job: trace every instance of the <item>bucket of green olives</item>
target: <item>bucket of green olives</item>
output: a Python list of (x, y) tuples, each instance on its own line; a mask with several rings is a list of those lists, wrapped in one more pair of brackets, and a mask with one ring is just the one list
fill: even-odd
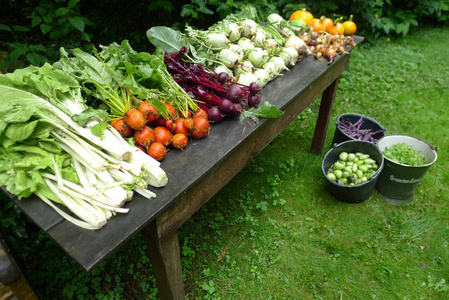
[(378, 176), (382, 170), (384, 165), (384, 158), (379, 148), (375, 144), (364, 141), (350, 140), (333, 146), (326, 154), (322, 163), (322, 170), (327, 180), (329, 192), (340, 201), (348, 203), (359, 203), (369, 198), (374, 190)]

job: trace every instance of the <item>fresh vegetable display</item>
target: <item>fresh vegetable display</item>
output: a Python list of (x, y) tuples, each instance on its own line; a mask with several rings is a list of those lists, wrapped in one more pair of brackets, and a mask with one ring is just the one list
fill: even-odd
[(355, 48), (354, 38), (351, 36), (355, 34), (357, 27), (353, 21), (353, 17), (351, 14), (350, 18), (342, 23), (343, 19), (342, 17), (335, 20), (324, 16), (319, 18), (313, 17), (312, 13), (308, 12), (306, 9), (302, 9), (291, 14), (290, 19), (303, 19), (312, 30), (306, 31), (299, 35), (317, 59), (326, 58), (330, 65), (338, 54), (346, 53), (345, 47), (348, 46)]
[[(17, 195), (19, 199), (35, 194), (64, 217), (78, 226), (91, 230), (103, 227), (111, 216), (117, 213), (125, 213), (129, 210), (123, 207), (124, 203), (131, 200), (134, 190), (150, 199), (156, 196), (147, 186), (161, 187), (167, 185), (167, 176), (156, 161), (128, 143), (110, 125), (102, 126), (101, 118), (105, 114), (87, 106), (81, 94), (81, 86), (74, 78), (48, 64), (40, 68), (31, 66), (0, 77), (0, 139), (2, 147), (0, 147), (0, 181), (10, 193)], [(53, 202), (65, 205), (76, 217), (58, 208)]]
[(152, 27), (147, 32), (148, 39), (156, 46), (169, 52), (175, 52), (185, 46), (192, 62), (205, 64), (217, 73), (226, 72), (232, 81), (249, 86), (254, 81), (261, 89), (270, 81), (281, 75), (282, 71), (287, 70), (295, 65), (297, 61), (311, 54), (310, 50), (297, 35), (309, 29), (304, 25), (298, 26), (276, 14), (269, 15), (265, 25), (262, 25), (253, 6), (248, 6), (240, 12), (229, 15), (223, 20), (213, 25), (206, 30), (198, 30), (187, 26), (185, 34), (165, 27)]
[(326, 174), (329, 179), (343, 185), (355, 185), (360, 184), (369, 180), (372, 175), (378, 170), (378, 166), (375, 160), (371, 158), (369, 154), (365, 154), (360, 152), (352, 153), (344, 152), (339, 153), (339, 159), (335, 162), (332, 165), (329, 169)]
[(342, 23), (344, 17), (340, 17), (335, 20), (325, 16), (322, 16), (318, 18), (313, 16), (314, 15), (305, 8), (292, 13), (289, 18), (289, 21), (298, 20), (302, 20), (306, 24), (311, 27), (313, 31), (318, 32), (322, 32), (324, 31), (331, 34), (336, 34), (338, 33), (342, 35), (350, 36), (355, 34), (357, 27), (353, 20), (353, 14), (347, 20)]
[[(168, 178), (160, 163), (170, 150), (182, 152), (191, 139), (203, 139), (211, 133), (211, 124), (230, 119), (278, 118), (284, 113), (267, 101), (262, 101), (262, 89), (266, 84), (294, 66), (302, 59), (310, 55), (318, 56), (319, 40), (328, 46), (340, 39), (340, 50), (331, 58), (323, 52), (330, 62), (348, 45), (355, 46), (348, 38), (342, 39), (342, 33), (316, 36), (307, 24), (311, 14), (304, 11), (287, 20), (273, 12), (264, 22), (260, 20), (254, 7), (247, 5), (239, 12), (228, 16), (204, 31), (187, 26), (184, 33), (165, 27), (152, 27), (147, 32), (147, 37), (157, 50), (152, 53), (134, 51), (127, 40), (93, 49), (90, 53), (77, 49), (60, 49), (61, 58), (53, 64), (46, 63), (41, 67), (30, 66), (11, 73), (0, 75), (0, 184), (20, 199), (36, 195), (64, 218), (76, 225), (91, 230), (101, 229), (114, 214), (129, 212), (124, 204), (132, 199), (135, 191), (149, 199), (157, 196), (149, 187), (159, 188), (168, 185)], [(356, 31), (354, 26), (346, 23), (348, 30)]]
[(372, 142), (376, 142), (378, 140), (373, 136), (375, 135), (384, 132), (384, 130), (380, 129), (376, 131), (372, 131), (371, 129), (361, 129), (362, 124), (363, 126), (364, 120), (362, 116), (357, 122), (353, 123), (347, 120), (342, 119), (340, 120), (338, 125), (341, 130), (349, 136), (355, 139)]
[(412, 166), (421, 166), (427, 164), (427, 160), (421, 153), (417, 151), (411, 146), (406, 143), (396, 143), (398, 144), (393, 144), (390, 148), (386, 147), (382, 152), (384, 156), (396, 162), (407, 165)]
[(227, 72), (217, 73), (212, 69), (204, 65), (194, 63), (185, 55), (186, 47), (182, 47), (180, 51), (165, 54), (165, 63), (169, 72), (177, 83), (187, 92), (192, 95), (198, 102), (198, 106), (206, 111), (211, 122), (218, 123), (222, 121), (225, 117), (234, 117), (238, 116), (246, 109), (256, 107), (261, 103), (261, 88), (254, 82), (248, 86), (233, 82)]

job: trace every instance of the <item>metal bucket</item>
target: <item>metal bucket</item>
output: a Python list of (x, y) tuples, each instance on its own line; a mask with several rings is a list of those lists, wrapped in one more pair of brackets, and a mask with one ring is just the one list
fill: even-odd
[(415, 137), (407, 135), (388, 135), (378, 140), (377, 145), (382, 152), (388, 147), (389, 149), (394, 144), (405, 143), (411, 146), (416, 151), (420, 152), (427, 160), (427, 164), (419, 166), (412, 166), (396, 162), (384, 156), (384, 167), (378, 178), (375, 188), (379, 197), (390, 204), (397, 205), (402, 205), (411, 202), (414, 198), (414, 192), (429, 168), (437, 159), (437, 154), (434, 148), (424, 141)]
[(380, 123), (373, 119), (364, 115), (355, 113), (347, 113), (339, 116), (336, 121), (336, 127), (332, 143), (332, 145), (341, 143), (345, 141), (352, 140), (358, 140), (350, 136), (344, 132), (340, 125), (340, 121), (347, 121), (353, 124), (357, 122), (361, 118), (363, 118), (363, 122), (360, 129), (364, 130), (365, 129), (370, 129), (372, 133), (377, 131), (382, 130), (382, 132), (374, 134), (373, 137), (375, 140), (379, 140), (381, 138), (386, 135), (386, 130)]
[[(325, 178), (326, 178), (328, 189), (333, 196), (338, 200), (347, 203), (359, 203), (364, 201), (369, 198), (374, 191), (377, 178), (381, 172), (384, 164), (383, 156), (378, 147), (374, 144), (366, 141), (350, 140), (333, 146), (325, 155), (322, 162), (322, 171)], [(363, 183), (355, 185), (343, 185), (330, 180), (326, 175), (329, 169), (338, 158), (341, 152), (346, 152), (350, 153), (361, 152), (365, 154), (369, 154), (371, 158), (375, 160), (379, 167), (377, 171), (371, 176), (369, 180)]]

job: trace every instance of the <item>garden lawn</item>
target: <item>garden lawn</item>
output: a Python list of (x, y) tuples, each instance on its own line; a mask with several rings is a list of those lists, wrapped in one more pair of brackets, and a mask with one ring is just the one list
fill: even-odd
[[(449, 88), (448, 48), (449, 28), (424, 28), (398, 40), (385, 38), (370, 46), (362, 44), (352, 51), (349, 66), (341, 78), (323, 153), (319, 155), (311, 154), (310, 149), (318, 107), (318, 101), (303, 113), (243, 170), (180, 229), (179, 234), (187, 298), (192, 299), (446, 299), (449, 294), (449, 229), (448, 180), (449, 124), (448, 120)], [(384, 202), (374, 194), (362, 204), (349, 204), (338, 202), (327, 191), (321, 165), (325, 152), (330, 148), (337, 116), (348, 112), (368, 115), (381, 123), (389, 134), (410, 134), (421, 138), (438, 148), (438, 160), (429, 170), (418, 188), (414, 202), (403, 206), (393, 206)], [(158, 299), (150, 262), (140, 234), (90, 273), (85, 272), (69, 258), (44, 234), (38, 233), (25, 240), (19, 250), (27, 266), (26, 275), (42, 299), (60, 298), (91, 299)]]

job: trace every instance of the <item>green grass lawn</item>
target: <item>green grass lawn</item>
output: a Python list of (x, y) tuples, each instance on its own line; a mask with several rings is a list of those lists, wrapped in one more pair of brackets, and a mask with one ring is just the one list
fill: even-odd
[[(449, 79), (448, 51), (449, 28), (426, 28), (398, 40), (383, 39), (371, 46), (361, 44), (351, 55), (349, 67), (341, 79), (323, 153), (319, 156), (309, 152), (318, 108), (318, 101), (302, 114), (243, 170), (180, 229), (179, 234), (187, 298), (192, 299), (447, 299), (449, 294), (449, 211), (448, 206), (449, 154)], [(321, 163), (325, 153), (330, 148), (335, 126), (334, 122), (339, 115), (348, 112), (361, 113), (377, 120), (392, 134), (408, 134), (419, 137), (438, 148), (438, 160), (428, 171), (415, 193), (415, 201), (403, 206), (393, 206), (384, 202), (374, 194), (362, 204), (349, 204), (338, 202), (327, 191), (321, 169)], [(42, 299), (60, 298), (89, 299), (155, 299), (157, 295), (151, 265), (140, 235), (132, 239), (125, 247), (88, 274), (82, 270), (43, 234), (38, 234), (32, 243), (27, 241), (20, 251), (28, 267), (26, 275)]]

